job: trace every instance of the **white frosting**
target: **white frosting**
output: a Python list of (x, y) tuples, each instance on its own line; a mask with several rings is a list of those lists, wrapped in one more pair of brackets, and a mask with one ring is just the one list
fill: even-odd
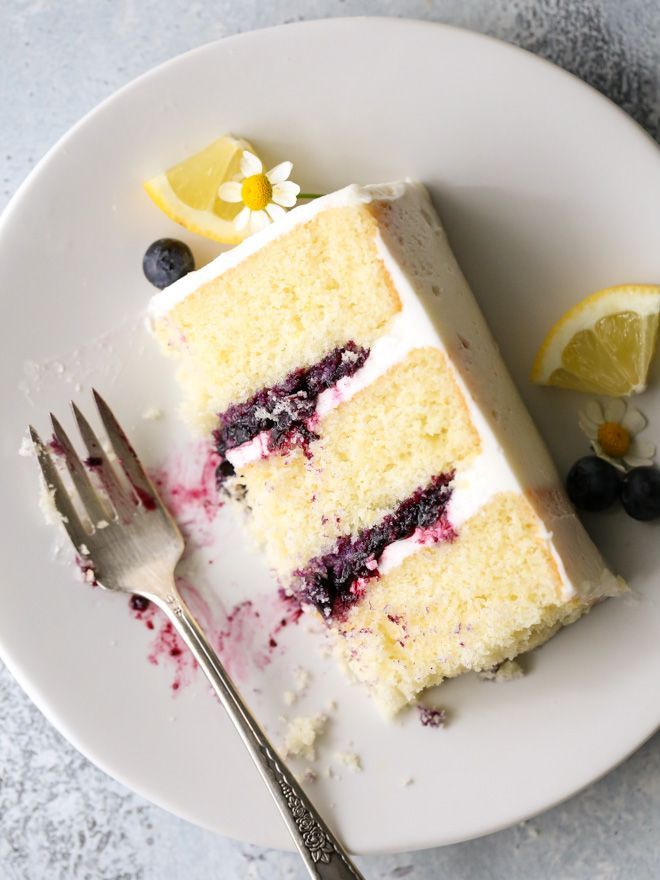
[(269, 449), (269, 431), (263, 431), (251, 440), (231, 449), (226, 451), (225, 457), (232, 465), (235, 469), (239, 469), (253, 462), (266, 457), (270, 454)]
[(400, 565), (407, 558), (425, 548), (442, 542), (448, 538), (447, 528), (440, 524), (427, 529), (417, 528), (413, 534), (407, 538), (398, 540), (388, 545), (383, 551), (376, 564), (378, 574), (383, 576)]

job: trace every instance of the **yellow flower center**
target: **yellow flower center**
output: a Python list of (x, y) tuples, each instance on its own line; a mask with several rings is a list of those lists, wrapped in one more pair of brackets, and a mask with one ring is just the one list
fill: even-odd
[(629, 451), (631, 440), (631, 436), (627, 429), (620, 424), (612, 422), (605, 422), (599, 426), (597, 437), (604, 453), (609, 456), (615, 458), (619, 458), (625, 455)]
[(260, 173), (245, 178), (242, 184), (241, 196), (244, 204), (252, 211), (259, 211), (264, 210), (271, 200), (273, 192), (271, 184), (265, 174)]

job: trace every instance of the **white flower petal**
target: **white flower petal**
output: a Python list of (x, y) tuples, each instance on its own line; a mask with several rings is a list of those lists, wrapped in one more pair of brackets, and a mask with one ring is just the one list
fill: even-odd
[(269, 225), (271, 221), (266, 211), (259, 210), (261, 211), (253, 211), (250, 220), (250, 227), (253, 232), (257, 232)]
[(240, 183), (236, 182), (225, 182), (219, 187), (218, 194), (219, 198), (230, 203), (237, 203), (242, 201), (242, 187)]
[(602, 420), (594, 420), (589, 417), (585, 412), (578, 412), (578, 421), (580, 425), (588, 426), (596, 431), (601, 423), (602, 425)]
[(261, 173), (263, 169), (262, 161), (255, 155), (248, 150), (244, 150), (241, 158), (240, 169), (244, 177), (249, 177)]
[(266, 176), (272, 185), (285, 182), (291, 173), (293, 166), (292, 162), (288, 161), (285, 161), (280, 163), (268, 171)]
[(620, 398), (614, 398), (607, 403), (604, 410), (604, 417), (607, 422), (621, 423), (626, 413), (626, 403)]
[(274, 221), (284, 216), (286, 212), (284, 208), (274, 203), (269, 203), (265, 209), (269, 216)]
[(649, 440), (635, 438), (631, 444), (629, 451), (630, 455), (653, 460), (656, 452), (656, 446)]
[(647, 467), (653, 465), (653, 461), (654, 460), (630, 455), (625, 455), (624, 460), (628, 466), (632, 468), (637, 467)]
[(277, 184), (274, 186), (274, 190), (277, 190), (279, 193), (284, 194), (293, 195), (297, 196), (300, 191), (300, 186), (294, 182), (288, 180)]
[(236, 217), (234, 221), (235, 228), (239, 231), (244, 230), (248, 225), (250, 221), (250, 217), (251, 213), (252, 213), (248, 207), (244, 207), (239, 213)]
[(635, 407), (629, 406), (625, 415), (622, 421), (622, 425), (633, 435), (638, 433), (646, 427), (647, 421), (644, 415), (637, 409)]
[(592, 399), (587, 402), (585, 409), (585, 415), (593, 422), (597, 425), (603, 422), (603, 410), (599, 401)]
[(580, 414), (578, 419), (579, 427), (590, 440), (595, 440), (598, 435), (598, 426), (589, 420), (582, 414)]
[(296, 196), (291, 196), (284, 194), (276, 194), (274, 191), (273, 196), (273, 202), (278, 205), (282, 206), (286, 208), (291, 208), (295, 206), (297, 201)]
[(273, 186), (273, 201), (278, 204), (284, 207), (291, 207), (295, 206), (297, 200), (297, 196), (300, 191), (300, 187), (296, 184), (289, 181), (284, 182)]
[(586, 411), (578, 411), (578, 420), (585, 423), (590, 425), (595, 428), (596, 428), (602, 423), (602, 419), (594, 419), (589, 416)]
[(625, 468), (621, 460), (622, 459), (615, 459), (611, 457), (604, 453), (602, 449), (598, 443), (593, 443), (592, 446), (593, 450), (597, 457), (613, 465), (617, 469), (621, 471), (625, 471)]

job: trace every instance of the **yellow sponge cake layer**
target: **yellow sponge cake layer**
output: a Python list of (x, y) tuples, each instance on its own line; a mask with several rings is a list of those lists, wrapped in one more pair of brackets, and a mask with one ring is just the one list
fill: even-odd
[(327, 551), (340, 535), (355, 534), (374, 525), (420, 486), (424, 486), (436, 475), (462, 467), (480, 452), (480, 440), (444, 355), (435, 348), (417, 349), (362, 391), (322, 419), (317, 429), (320, 438), (311, 444), (308, 456), (296, 449), (284, 458), (275, 454), (240, 469), (237, 479), (246, 486), (251, 510), (249, 525), (267, 552), (269, 561), (283, 579), (312, 558)]
[(486, 670), (527, 650), (546, 639), (562, 624), (573, 621), (589, 607), (575, 597), (566, 601), (558, 568), (539, 535), (538, 519), (524, 497), (506, 492), (495, 497), (461, 528), (458, 539), (426, 548), (371, 584), (366, 600), (353, 606), (344, 620), (336, 623), (338, 649), (353, 677), (367, 686), (385, 714), (393, 714), (425, 688), (470, 670)]
[[(196, 288), (153, 321), (154, 331), (166, 350), (181, 359), (181, 379), (191, 408), (199, 415), (214, 416), (298, 368), (318, 362), (326, 353), (352, 339), (357, 345), (369, 347), (400, 308), (400, 303), (376, 246), (377, 224), (368, 205), (332, 208), (291, 229), (287, 235), (274, 239), (267, 247), (248, 254), (238, 266), (231, 265), (219, 275), (204, 281), (204, 270), (195, 274)], [(183, 279), (178, 288), (185, 290), (190, 279)]]

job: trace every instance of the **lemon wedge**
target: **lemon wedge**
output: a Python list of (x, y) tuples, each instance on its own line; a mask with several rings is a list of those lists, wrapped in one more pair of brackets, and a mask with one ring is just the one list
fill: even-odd
[(144, 183), (145, 190), (158, 207), (170, 218), (190, 231), (225, 244), (235, 244), (243, 240), (248, 230), (236, 231), (233, 220), (244, 205), (225, 202), (218, 198), (218, 190), (221, 184), (232, 179), (239, 171), (242, 151), (247, 149), (254, 153), (253, 147), (245, 140), (223, 135), (202, 150)]
[(586, 298), (564, 314), (548, 333), (536, 357), (530, 377), (534, 383), (555, 386), (573, 390), (619, 397), (641, 392), (645, 389), (648, 371), (656, 346), (660, 308), (660, 287), (653, 285), (623, 285), (602, 290)]

